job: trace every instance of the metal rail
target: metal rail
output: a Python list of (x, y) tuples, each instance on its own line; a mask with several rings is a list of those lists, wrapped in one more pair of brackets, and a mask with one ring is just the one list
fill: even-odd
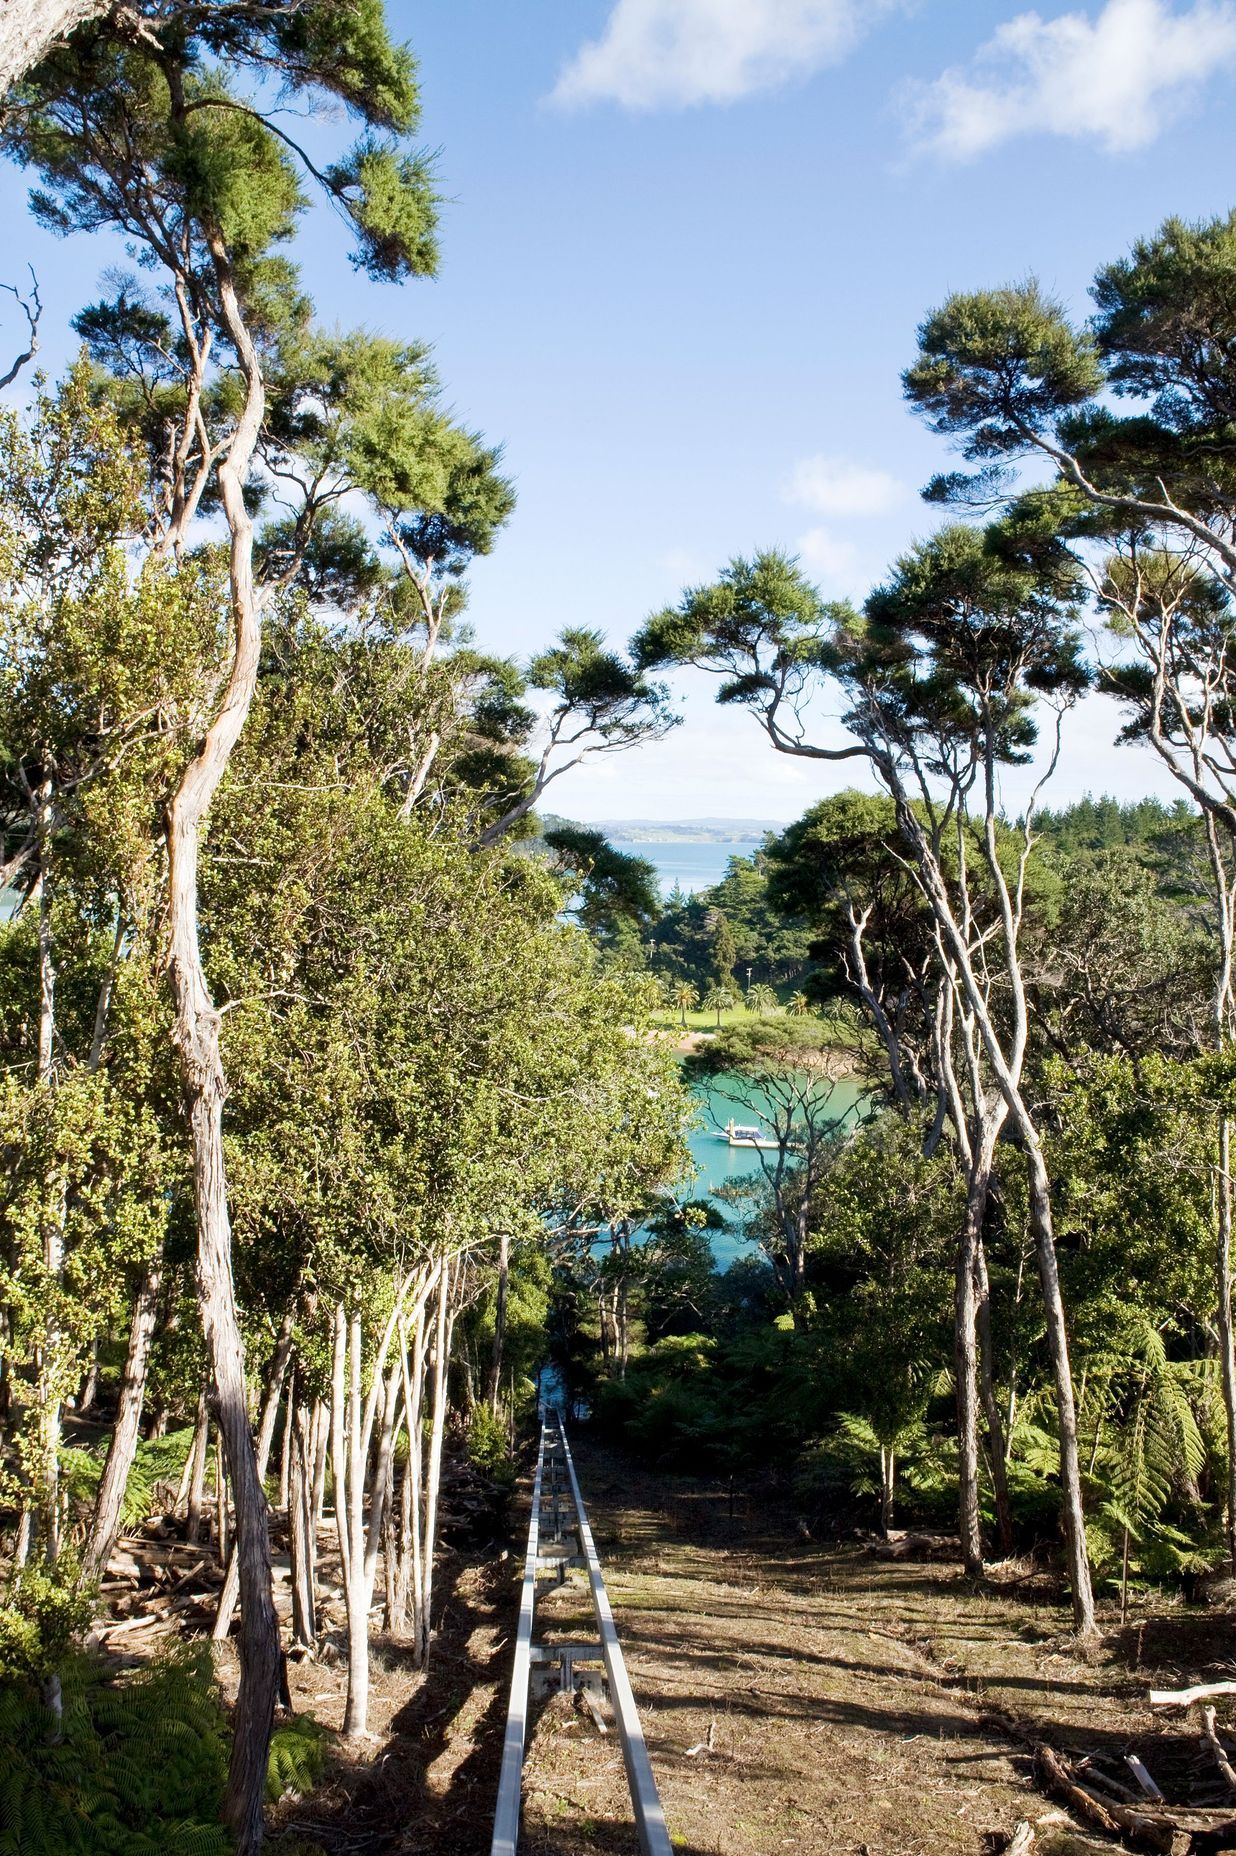
[[(558, 1663), (560, 1687), (569, 1692), (586, 1678), (576, 1674), (577, 1663), (603, 1662), (619, 1736), (642, 1856), (673, 1856), (671, 1845), (613, 1615), (561, 1415), (548, 1410), (543, 1421), (533, 1490), (532, 1509), (491, 1856), (517, 1856), (523, 1767), (526, 1745), (532, 1664)], [(537, 1644), (533, 1640), (538, 1569), (554, 1570), (556, 1583), (563, 1583), (568, 1565), (582, 1565), (587, 1571), (598, 1635), (598, 1643)], [(563, 1535), (574, 1534), (580, 1551), (571, 1555)], [(570, 1516), (564, 1514), (563, 1494), (569, 1497)], [(541, 1537), (546, 1520), (551, 1530), (548, 1541)], [(548, 1545), (558, 1549), (553, 1555), (543, 1552)], [(543, 1513), (548, 1492), (548, 1514)]]

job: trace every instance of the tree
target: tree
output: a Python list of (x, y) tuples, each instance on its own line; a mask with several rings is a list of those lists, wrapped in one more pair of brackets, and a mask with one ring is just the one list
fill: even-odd
[[(278, 1674), (278, 1639), (271, 1591), (266, 1509), (248, 1417), (243, 1341), (234, 1300), (222, 1122), (225, 1082), (219, 1048), (219, 1021), (202, 958), (198, 927), (199, 854), (206, 818), (248, 714), (259, 667), (262, 596), (254, 579), (254, 524), (245, 496), (266, 417), (267, 352), (292, 275), (275, 248), (289, 237), (304, 203), (299, 176), (313, 174), (356, 233), (358, 262), (374, 276), (397, 277), (433, 269), (433, 197), (427, 167), (399, 144), (416, 123), (417, 101), (411, 59), (389, 41), (375, 7), (343, 10), (324, 5), (273, 14), (244, 9), (220, 23), (205, 11), (186, 33), (179, 17), (151, 20), (137, 37), (89, 25), (34, 70), (11, 102), (2, 130), (6, 152), (41, 171), (45, 185), (32, 200), (39, 217), (62, 233), (115, 225), (164, 270), (175, 306), (178, 352), (155, 549), (176, 558), (209, 489), (227, 522), (233, 649), (219, 699), (168, 801), (168, 970), (193, 1153), (202, 1319), (236, 1507), (242, 1600), (241, 1677), (226, 1814), (241, 1851), (259, 1848), (266, 1761)], [(331, 169), (322, 172), (263, 111), (259, 86), (272, 77), (310, 102), (331, 95), (361, 121), (362, 137)], [(205, 61), (225, 51), (232, 78), (253, 77), (250, 95), (225, 86)], [(214, 356), (224, 358), (230, 390), (210, 393)], [(126, 304), (114, 303), (113, 317), (133, 321)]]
[(550, 785), (589, 756), (626, 751), (642, 743), (662, 739), (677, 723), (666, 688), (649, 682), (640, 666), (606, 647), (601, 634), (582, 628), (567, 628), (554, 646), (533, 658), (526, 673), (529, 686), (551, 698), (540, 756), (531, 768), (518, 767), (518, 790), (512, 790), (502, 811), (478, 834), (481, 845), (495, 844), (533, 811)]
[[(1214, 1034), (1221, 1044), (1230, 1034), (1230, 983), (1233, 909), (1230, 864), (1236, 819), (1229, 786), (1230, 651), (1225, 582), (1236, 568), (1236, 496), (1225, 460), (1233, 390), (1231, 283), (1236, 273), (1236, 213), (1196, 225), (1172, 218), (1124, 259), (1100, 269), (1093, 289), (1097, 313), (1082, 331), (1033, 284), (952, 297), (919, 328), (919, 355), (904, 376), (907, 395), (936, 431), (954, 438), (978, 472), (943, 475), (926, 492), (939, 500), (1014, 499), (1028, 520), (1074, 538), (1098, 600), (1135, 645), (1136, 661), (1116, 672), (1112, 684), (1134, 707), (1133, 733), (1143, 733), (1206, 819), (1220, 955)], [(1216, 1227), (1216, 1292), (1229, 1441), (1228, 1543), (1236, 1567), (1236, 1347), (1231, 1310), (1230, 1130), (1221, 1130)], [(1009, 462), (1035, 455), (1051, 464), (1056, 480), (1048, 489), (1016, 498)], [(1134, 403), (1134, 415), (1121, 418), (1099, 399), (1103, 391)], [(1114, 548), (1094, 569), (1092, 544)]]
[(852, 1104), (839, 1112), (836, 1103), (837, 1079), (826, 1028), (816, 1021), (760, 1019), (727, 1028), (684, 1061), (688, 1077), (709, 1079), (713, 1094), (771, 1131), (773, 1150), (755, 1149), (760, 1175), (770, 1195), (773, 1213), (773, 1258), (790, 1311), (796, 1317), (804, 1286), (810, 1221), (816, 1189), (846, 1123), (854, 1117)]
[(777, 996), (773, 988), (765, 984), (761, 983), (747, 989), (746, 1002), (748, 1009), (762, 1017), (776, 1010), (778, 1005)]
[(673, 1003), (680, 1013), (680, 1024), (685, 1031), (687, 1022), (687, 1013), (696, 1009), (699, 1002), (699, 996), (697, 990), (689, 981), (680, 981), (672, 989)]
[(738, 1003), (737, 996), (728, 987), (715, 983), (704, 996), (703, 1004), (706, 1009), (715, 1010), (717, 1026), (720, 1030), (722, 1013), (735, 1009)]
[(737, 958), (737, 948), (729, 922), (724, 912), (718, 909), (711, 912), (712, 965), (716, 986), (725, 989), (733, 987), (734, 969)]
[(637, 936), (651, 927), (661, 910), (656, 868), (647, 860), (620, 851), (611, 846), (601, 831), (565, 824), (545, 831), (544, 842), (571, 898), (574, 917), (596, 943), (610, 953), (623, 952), (632, 964), (642, 964)]
[[(1031, 1103), (1022, 1085), (1029, 1025), (1019, 948), (1034, 811), (1028, 812), (1011, 869), (998, 837), (997, 767), (1024, 755), (1036, 736), (1032, 712), (1039, 690), (1055, 698), (1058, 719), (1087, 682), (1071, 617), (1077, 577), (1067, 550), (1029, 525), (1012, 523), (982, 532), (958, 526), (944, 530), (900, 561), (890, 582), (873, 594), (863, 615), (823, 603), (792, 562), (774, 553), (732, 562), (715, 586), (689, 592), (680, 604), (650, 621), (635, 646), (646, 662), (692, 662), (724, 676), (718, 700), (751, 706), (778, 750), (830, 762), (865, 754), (894, 803), (898, 825), (931, 917), (946, 986), (964, 1005), (973, 1055), (990, 1073), (971, 1066), (978, 1140), (967, 1139), (967, 1116), (959, 1103), (954, 1118), (958, 1139), (967, 1140), (972, 1191), (958, 1252), (959, 1429), (967, 1462), (962, 1477), (963, 1538), (968, 1561), (982, 1557), (977, 1535), (976, 1355), (977, 1239), (996, 1140), (1007, 1116), (1027, 1153), (1032, 1216), (1058, 1399), (1062, 1491), (1075, 1624), (1083, 1635), (1094, 1629), (1068, 1340), (1051, 1214), (1051, 1184)], [(821, 678), (834, 678), (847, 702), (852, 745), (825, 748), (808, 740), (802, 711)], [(990, 888), (994, 921), (982, 927), (966, 855), (971, 793), (979, 796), (974, 835), (982, 880)], [(1008, 1002), (997, 1016), (989, 984), (994, 944)], [(959, 883), (951, 886), (947, 845), (955, 844)]]

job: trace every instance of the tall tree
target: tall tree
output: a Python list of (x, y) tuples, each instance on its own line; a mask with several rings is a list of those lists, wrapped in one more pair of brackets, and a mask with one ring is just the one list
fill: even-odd
[[(953, 439), (976, 470), (937, 477), (926, 494), (940, 501), (1012, 500), (1029, 521), (1072, 536), (1097, 598), (1136, 647), (1136, 660), (1117, 673), (1114, 686), (1134, 705), (1133, 731), (1144, 736), (1206, 818), (1219, 955), (1213, 1025), (1220, 1045), (1230, 1039), (1236, 820), (1232, 780), (1230, 621), (1226, 586), (1236, 568), (1236, 496), (1231, 429), (1236, 383), (1233, 356), (1236, 213), (1193, 225), (1174, 218), (1098, 274), (1093, 289), (1096, 310), (1088, 327), (1078, 329), (1035, 283), (951, 297), (920, 326), (918, 356), (903, 378), (907, 395), (936, 431)], [(1231, 1129), (1221, 1118), (1217, 1194), (1216, 1295), (1229, 1441), (1228, 1546), (1236, 1568), (1236, 1340), (1233, 1333)], [(1029, 457), (1049, 462), (1056, 480), (1045, 491), (1018, 494), (1014, 466)], [(1132, 401), (1132, 415), (1119, 417), (1110, 401)]]
[[(209, 489), (227, 524), (232, 652), (219, 700), (168, 802), (168, 971), (191, 1142), (198, 1231), (198, 1289), (218, 1415), (236, 1507), (242, 1610), (240, 1680), (226, 1816), (242, 1853), (260, 1847), (267, 1754), (278, 1678), (279, 1646), (272, 1596), (266, 1508), (249, 1421), (244, 1347), (235, 1303), (222, 1124), (225, 1089), (218, 1023), (198, 935), (198, 863), (206, 817), (248, 714), (259, 666), (262, 599), (254, 574), (254, 526), (246, 495), (266, 416), (268, 353), (290, 269), (276, 254), (304, 208), (301, 175), (314, 176), (355, 232), (357, 260), (371, 275), (396, 278), (433, 267), (433, 198), (427, 168), (402, 142), (417, 122), (417, 99), (411, 57), (388, 40), (379, 7), (370, 0), (355, 9), (313, 4), (287, 12), (201, 13), (187, 30), (176, 15), (144, 21), (138, 34), (103, 23), (81, 27), (67, 45), (31, 71), (11, 102), (3, 127), (3, 147), (44, 178), (32, 201), (40, 219), (63, 233), (116, 226), (163, 271), (174, 307), (176, 376), (154, 547), (179, 556)], [(312, 105), (325, 97), (339, 100), (361, 124), (362, 138), (329, 169), (321, 170), (268, 115), (261, 87), (273, 79)], [(228, 390), (210, 391), (220, 361)], [(227, 58), (227, 81), (209, 60)]]
[[(964, 1000), (994, 1097), (979, 1151), (988, 1167), (1000, 1124), (1009, 1117), (1026, 1153), (1031, 1210), (1057, 1395), (1062, 1496), (1075, 1624), (1083, 1635), (1095, 1629), (1068, 1343), (1051, 1212), (1051, 1187), (1034, 1110), (1023, 1081), (1029, 1023), (1020, 951), (1034, 808), (1030, 808), (1011, 864), (999, 833), (998, 769), (1026, 755), (1035, 738), (1034, 704), (1045, 691), (1060, 715), (1087, 682), (1071, 617), (1077, 577), (1067, 552), (1034, 530), (996, 525), (985, 533), (964, 527), (946, 529), (899, 562), (890, 581), (872, 596), (863, 615), (824, 605), (792, 561), (773, 553), (733, 562), (714, 586), (690, 591), (680, 604), (650, 621), (636, 647), (648, 662), (693, 662), (725, 677), (718, 700), (751, 706), (778, 750), (827, 762), (865, 756), (893, 800), (901, 834), (933, 921), (941, 966)], [(958, 1335), (962, 1446), (975, 1460), (974, 1215), (967, 1214), (958, 1262)], [(833, 679), (846, 699), (851, 745), (828, 747), (810, 740), (804, 710), (824, 679)], [(976, 1462), (961, 1491), (972, 1555), (976, 1536)], [(990, 894), (994, 922), (980, 933), (971, 855)], [(997, 952), (1006, 1001), (997, 1014), (987, 975)]]

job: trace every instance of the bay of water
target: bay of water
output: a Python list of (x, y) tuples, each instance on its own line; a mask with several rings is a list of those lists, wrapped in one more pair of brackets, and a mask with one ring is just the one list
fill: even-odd
[[(731, 1118), (747, 1126), (758, 1116), (758, 1102), (751, 1096), (751, 1109), (742, 1108), (726, 1096), (724, 1078), (714, 1083), (694, 1086), (703, 1109), (701, 1125), (692, 1131), (688, 1142), (697, 1170), (695, 1185), (690, 1190), (691, 1196), (710, 1199), (731, 1223), (731, 1228), (709, 1233), (717, 1269), (723, 1271), (739, 1256), (750, 1254), (756, 1247), (742, 1236), (733, 1220), (733, 1209), (717, 1197), (719, 1190), (731, 1181), (760, 1171), (760, 1157), (756, 1150), (730, 1147), (723, 1131)], [(832, 1101), (838, 1120), (849, 1114), (851, 1126), (862, 1092), (857, 1082), (844, 1078), (836, 1084)], [(775, 1161), (775, 1153), (766, 1157)]]
[(760, 839), (708, 842), (669, 842), (625, 843), (618, 846), (624, 853), (644, 858), (655, 866), (663, 896), (667, 898), (677, 884), (687, 894), (711, 887), (724, 877), (731, 856), (749, 856), (762, 843)]

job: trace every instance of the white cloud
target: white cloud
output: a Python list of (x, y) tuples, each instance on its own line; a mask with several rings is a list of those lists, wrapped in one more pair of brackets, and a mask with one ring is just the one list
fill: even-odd
[(887, 471), (862, 465), (840, 457), (817, 454), (802, 459), (795, 465), (783, 492), (787, 500), (807, 507), (819, 515), (831, 517), (870, 517), (885, 514), (906, 499), (906, 488)]
[(1160, 0), (1107, 0), (1095, 17), (1076, 11), (1048, 20), (1036, 12), (1024, 12), (1000, 27), (967, 67), (950, 69), (933, 82), (904, 88), (910, 135), (919, 146), (956, 161), (971, 158), (1016, 136), (1037, 132), (1096, 140), (1114, 154), (1149, 145), (1199, 85), (1219, 71), (1236, 67), (1236, 0), (1197, 0), (1179, 10)]
[(797, 539), (794, 550), (802, 564), (812, 575), (825, 593), (853, 593), (861, 580), (861, 557), (852, 543), (823, 526), (814, 526)]
[(868, 26), (898, 0), (615, 0), (600, 37), (583, 45), (560, 74), (552, 100), (570, 106), (610, 99), (634, 110), (727, 102), (807, 76), (844, 58)]

